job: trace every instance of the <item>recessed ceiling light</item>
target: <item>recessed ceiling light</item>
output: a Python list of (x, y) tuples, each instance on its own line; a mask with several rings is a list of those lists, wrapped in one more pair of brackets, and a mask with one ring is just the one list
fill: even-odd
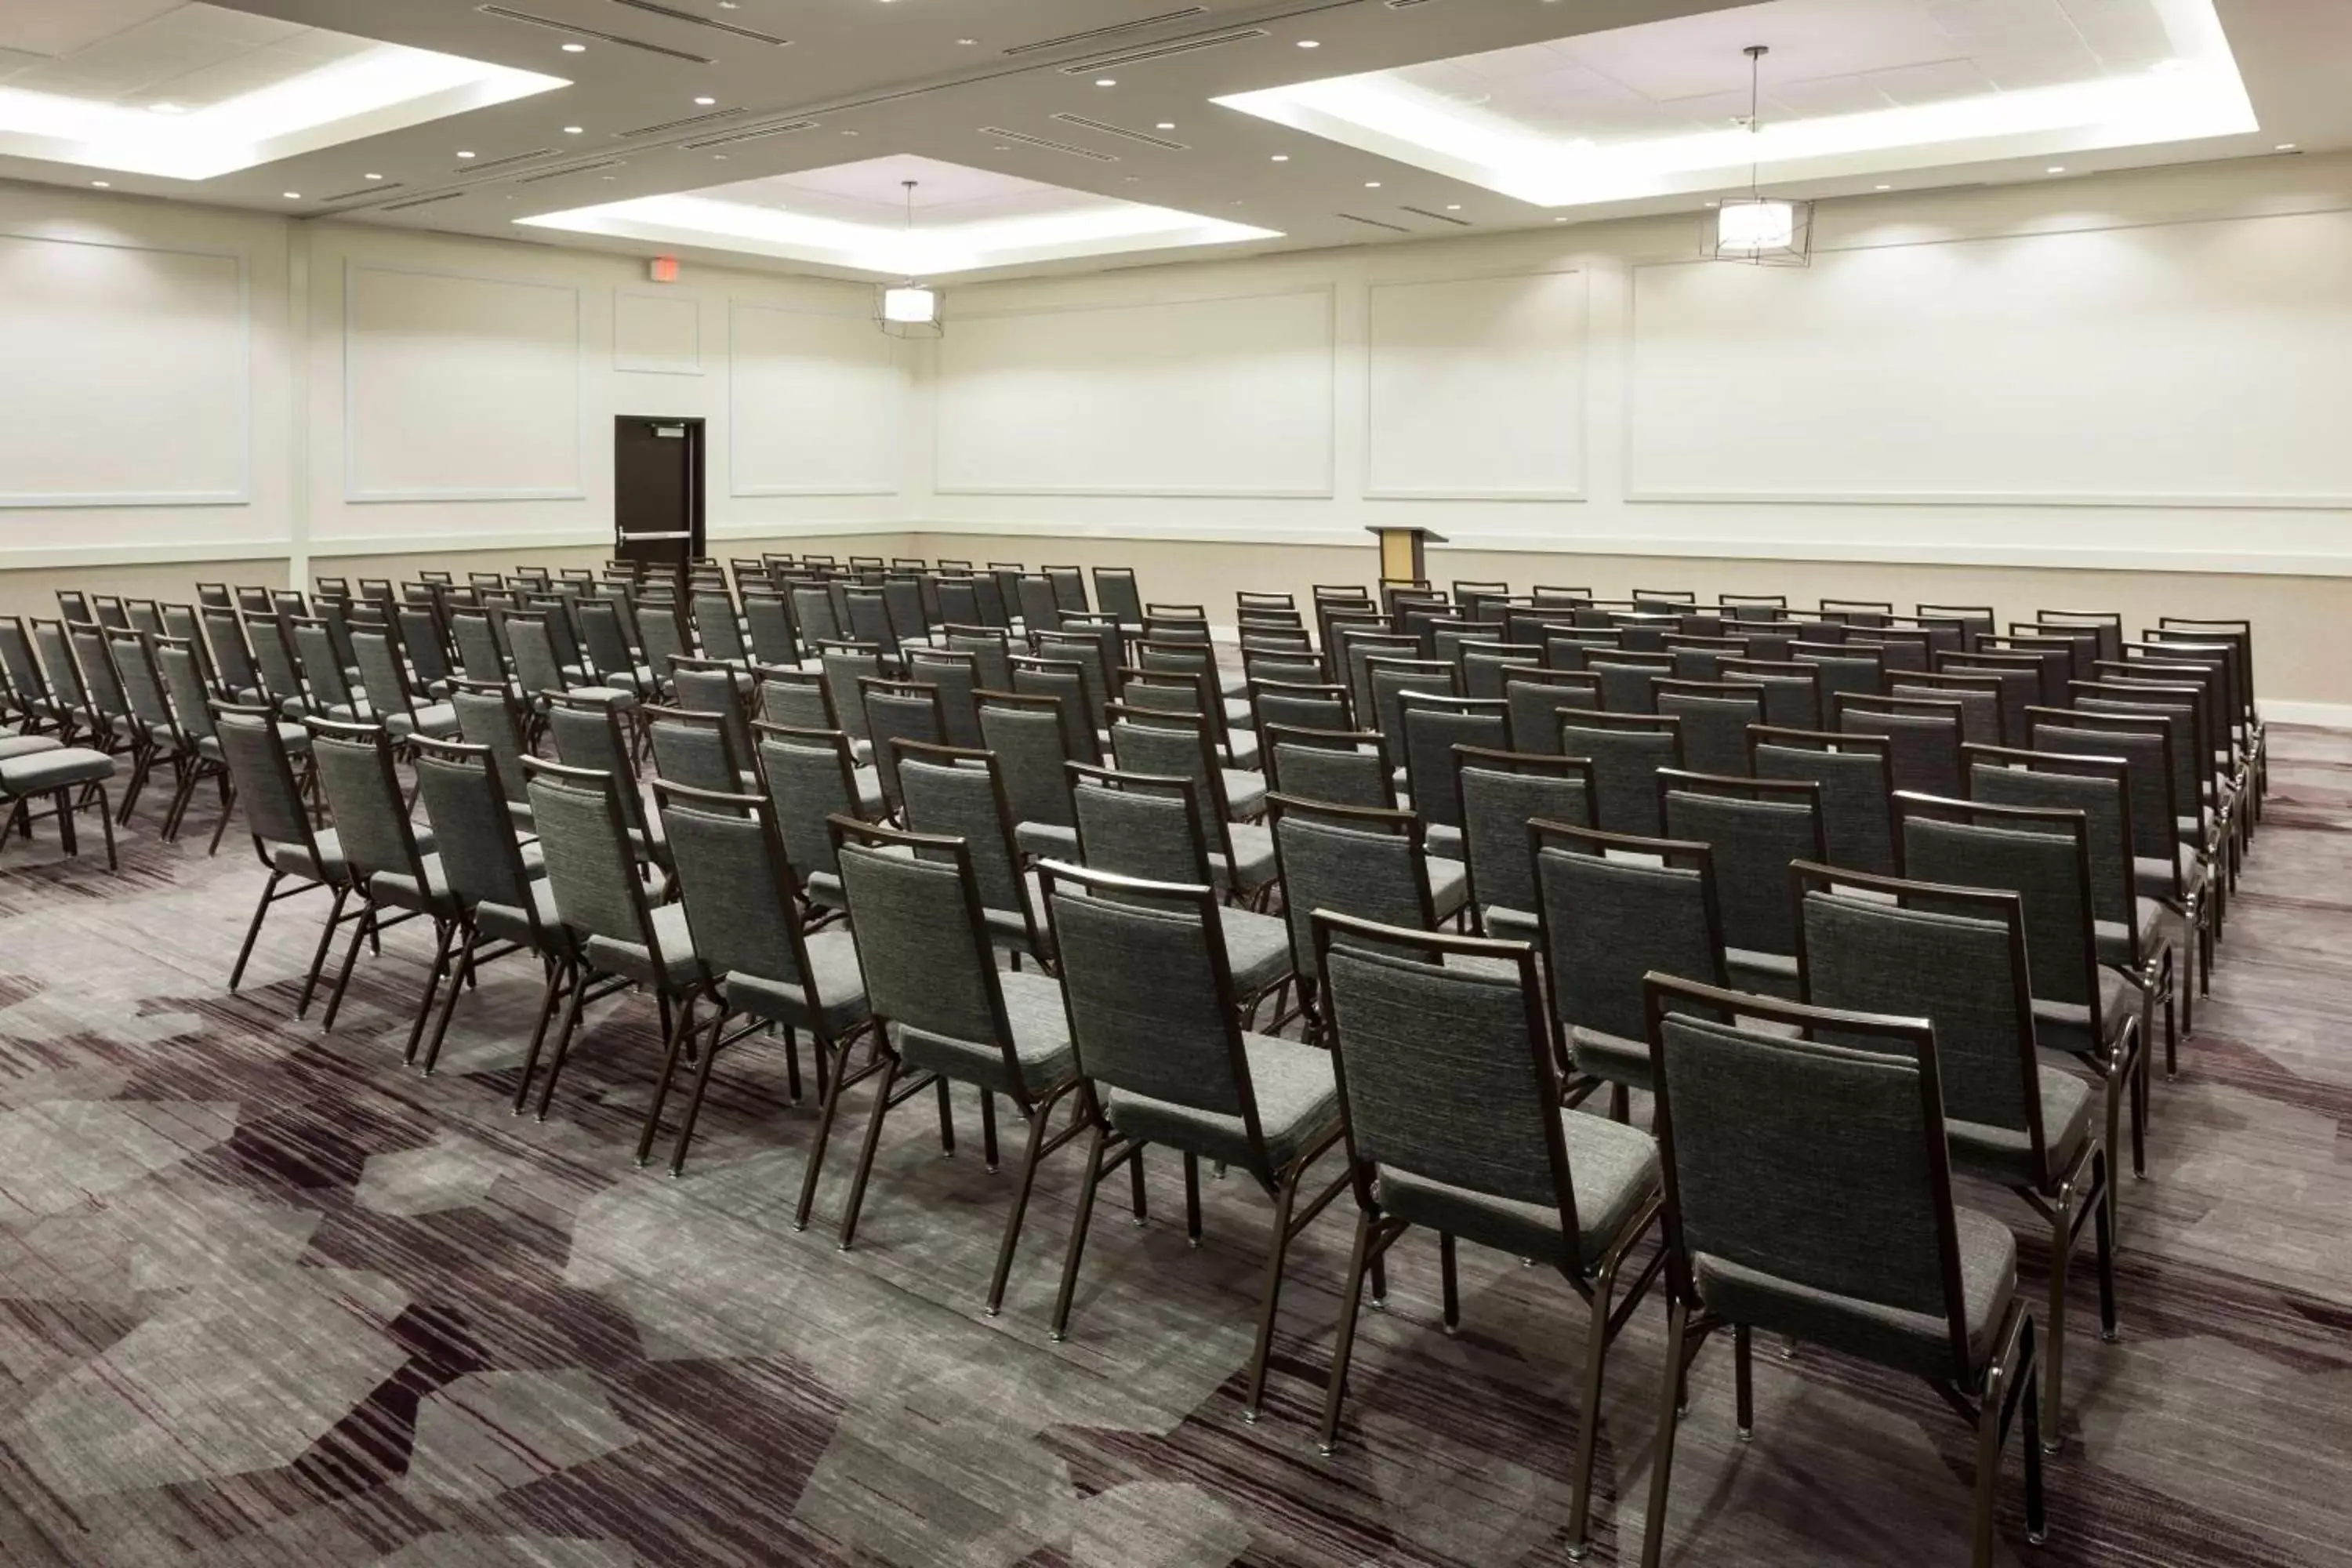
[(1176, 129), (1175, 122), (1156, 122), (1155, 128), (1161, 131), (1169, 131)]
[(2280, 152), (2292, 152), (2297, 150), (2297, 143), (2292, 142), (2277, 143), (2274, 150)]
[(587, 46), (580, 43), (573, 42), (562, 44), (562, 48), (564, 52), (577, 53), (585, 52)]
[(186, 112), (184, 107), (174, 102), (156, 102), (149, 106), (152, 112), (167, 115), (177, 115)]
[(718, 0), (719, 8), (724, 10), (732, 10), (740, 8), (739, 0)]
[(282, 194), (284, 199), (290, 200), (301, 200), (300, 193), (289, 191)]
[(1887, 191), (1892, 189), (1891, 184), (1878, 184), (1874, 188), (1878, 191)]
[(476, 153), (472, 151), (461, 150), (455, 153), (457, 157), (462, 160), (469, 160), (476, 157)]
[[(840, 132), (844, 137), (856, 137), (859, 135), (858, 131), (846, 129)], [(888, 3), (888, 0), (883, 0), (883, 3)]]
[(2053, 175), (2066, 173), (2064, 165), (2053, 165), (2046, 168), (2046, 173)]
[(384, 177), (381, 173), (368, 173), (363, 175), (364, 180), (373, 182), (382, 181)]
[(100, 180), (89, 182), (96, 188), (106, 189), (110, 187), (110, 182)]
[(1563, 216), (1556, 216), (1553, 221), (1556, 223), (1565, 223), (1569, 221), (1567, 217)]
[(566, 126), (562, 129), (565, 135), (579, 135), (584, 133), (584, 127), (576, 126)]
[(698, 96), (693, 101), (698, 106), (708, 107), (715, 105), (717, 100), (714, 97), (707, 96)]
[(978, 39), (970, 37), (962, 37), (956, 40), (960, 46), (969, 47), (977, 45)]
[(1311, 49), (1319, 47), (1319, 41), (1312, 39), (1303, 39), (1297, 42), (1297, 47), (1303, 49)]
[(1096, 79), (1095, 85), (1100, 88), (1108, 88), (1117, 86), (1116, 79), (1107, 78)]
[(1447, 204), (1445, 210), (1452, 211), (1456, 211), (1461, 210), (1461, 204)]
[(1365, 182), (1365, 188), (1370, 189), (1377, 189), (1381, 188), (1381, 182), (1376, 181)]
[(1289, 161), (1289, 156), (1286, 154), (1276, 154), (1271, 156), (1271, 161), (1277, 163), (1282, 163)]

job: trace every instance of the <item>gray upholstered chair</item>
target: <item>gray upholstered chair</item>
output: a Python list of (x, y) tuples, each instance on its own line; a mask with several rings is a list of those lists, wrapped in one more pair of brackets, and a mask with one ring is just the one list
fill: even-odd
[(1889, 698), (1910, 700), (1940, 700), (1958, 703), (1963, 742), (1970, 744), (2008, 745), (2000, 679), (1990, 675), (1933, 671), (1906, 671), (1889, 677)]
[(1638, 650), (1629, 647), (1615, 650), (1596, 650), (1587, 657), (1583, 668), (1600, 679), (1603, 710), (1629, 714), (1655, 714), (1655, 683), (1675, 678), (1675, 657), (1660, 647), (1655, 651)]
[(779, 668), (796, 668), (803, 654), (791, 600), (779, 591), (755, 588), (743, 593), (741, 600), (742, 618), (749, 640), (749, 657), (755, 664)]
[(1269, 810), (1302, 1005), (1318, 1031), (1322, 1023), (1311, 916), (1318, 909), (1349, 914), (1382, 924), (1433, 931), (1467, 908), (1467, 874), (1463, 863), (1427, 855), (1421, 819), (1410, 811), (1347, 807), (1279, 795), (1269, 797)]
[(1332, 804), (1392, 810), (1398, 805), (1394, 777), (1381, 749), (1381, 737), (1375, 731), (1312, 729), (1273, 723), (1259, 731), (1265, 748), (1266, 788), (1296, 796)]
[[(1822, 730), (1829, 706), (1818, 665), (1759, 658), (1752, 653), (1748, 658), (1718, 661), (1718, 679), (1728, 684), (1751, 685), (1759, 689), (1763, 702), (1764, 722), (1773, 727), (1814, 732)], [(1751, 649), (1758, 639), (1749, 637)]]
[[(624, 772), (553, 763), (529, 756), (523, 765), (535, 824), (540, 834), (554, 913), (576, 943), (564, 980), (564, 996), (536, 1113), (544, 1121), (586, 1003), (625, 983), (641, 987), (656, 997), (665, 1045), (691, 1023), (688, 1002), (704, 977), (681, 904), (650, 905), (638, 867), (636, 833), (624, 803), (641, 808), (633, 779)], [(528, 1100), (537, 1058), (527, 1058), (514, 1104), (519, 1114)]]
[(777, 828), (789, 865), (802, 880), (799, 892), (816, 912), (845, 913), (829, 823), (834, 815), (877, 822), (887, 815), (875, 770), (856, 766), (849, 736), (837, 730), (803, 729), (761, 722), (753, 725), (755, 763), (774, 811)]
[(543, 717), (546, 736), (552, 742), (557, 761), (565, 766), (610, 773), (621, 783), (617, 801), (639, 862), (667, 869), (667, 847), (660, 837), (658, 818), (648, 816), (636, 785), (632, 741), (621, 711), (593, 698), (575, 700), (567, 694), (551, 695)]
[[(2144, 1174), (2147, 1050), (2142, 1025), (2146, 999), (2133, 979), (2097, 960), (2095, 910), (2086, 821), (2080, 811), (1942, 799), (1898, 793), (1895, 797), (1906, 874), (1916, 880), (2015, 892), (2023, 901), (2036, 1037), (2042, 1047), (2075, 1056), (2105, 1086), (2103, 1143), (2111, 1173), (2119, 1170), (2122, 1121), (2129, 1108), (2135, 1174)], [(2111, 1182), (2107, 1204), (2112, 1216), (2116, 1207), (2116, 1189)]]
[(1598, 711), (1562, 713), (1557, 744), (1561, 754), (1587, 759), (1592, 766), (1595, 792), (1594, 824), (1604, 831), (1654, 837), (1662, 831), (1655, 776), (1660, 769), (1683, 767), (1680, 720), (1654, 715)]
[(1729, 776), (1746, 775), (1751, 769), (1747, 730), (1764, 721), (1762, 693), (1754, 686), (1733, 682), (1674, 679), (1652, 682), (1654, 709), (1658, 715), (1678, 719), (1685, 766), (1697, 772)]
[(2093, 1084), (2038, 1059), (2021, 901), (2016, 894), (1872, 877), (1801, 863), (1791, 870), (1800, 903), (1801, 964), (1808, 1003), (1826, 1008), (1925, 1017), (1934, 1025), (1949, 1148), (1954, 1170), (2011, 1189), (2048, 1225), (2051, 1265), (2041, 1441), (2049, 1453), (2061, 1447), (2068, 1264), (2087, 1224), (2095, 1228), (2103, 1339), (2117, 1339), (2111, 1230), (2105, 1199), (2111, 1176), (2103, 1147), (2092, 1131)]
[(1480, 700), (1407, 690), (1399, 696), (1398, 706), (1408, 789), (1412, 809), (1423, 818), (1429, 852), (1459, 861), (1463, 858), (1462, 826), (1454, 782), (1455, 748), (1464, 744), (1498, 752), (1508, 749), (1507, 704), (1502, 700)]
[(1606, 1085), (1612, 1119), (1624, 1121), (1630, 1114), (1629, 1090), (1651, 1087), (1642, 986), (1652, 972), (1720, 984), (1726, 977), (1723, 932), (1709, 847), (1703, 843), (1612, 834), (1573, 824), (1538, 819), (1527, 825), (1538, 925), (1537, 950), (1546, 967), (1546, 993), (1560, 1028), (1563, 1070), (1578, 1096)]
[(1076, 659), (1040, 658), (1018, 654), (1009, 657), (1013, 691), (1020, 695), (1051, 697), (1063, 705), (1066, 717), (1067, 731), (1075, 745), (1074, 759), (1096, 766), (1103, 761), (1102, 705), (1096, 698), (1094, 682), (1085, 664)]
[(713, 1009), (695, 1060), (695, 1082), (673, 1144), (670, 1173), (680, 1174), (718, 1053), (755, 1034), (779, 1026), (784, 1031), (788, 1090), (796, 1101), (802, 1091), (798, 1032), (811, 1034), (820, 1097), (828, 1090), (832, 1072), (868, 1020), (855, 939), (843, 928), (803, 933), (796, 903), (799, 878), (788, 860), (770, 801), (762, 795), (706, 792), (656, 780), (653, 795), (673, 851), (688, 931), (701, 970), (701, 989), (686, 999), (687, 1023), (674, 1034), (635, 1155), (639, 1166), (647, 1162), (679, 1057), (696, 1032), (692, 1010), (706, 999)]
[[(1213, 886), (1221, 879), (1206, 837), (1196, 785), (1188, 778), (1153, 776), (1073, 764), (1073, 805), (1082, 861), (1089, 868), (1143, 881)], [(1225, 902), (1219, 904), (1219, 919), (1238, 1005), (1245, 1026), (1251, 1022), (1260, 1003), (1271, 994), (1277, 1000), (1295, 974), (1288, 930), (1284, 919)], [(1289, 1016), (1277, 1007), (1276, 1027)]]
[(419, 703), (399, 635), (389, 624), (373, 626), (354, 624), (348, 633), (368, 704), (397, 742), (421, 735), (448, 740), (459, 731), (457, 712), (446, 700)]
[(1477, 931), (1489, 937), (1516, 941), (1533, 941), (1539, 926), (1528, 823), (1540, 819), (1585, 826), (1591, 824), (1594, 794), (1591, 764), (1582, 759), (1461, 746), (1453, 752), (1454, 808), (1462, 825), (1467, 904)]
[(1345, 687), (1320, 682), (1258, 678), (1250, 680), (1251, 723), (1259, 737), (1263, 752), (1265, 731), (1272, 726), (1332, 731), (1351, 729)]
[(871, 1061), (854, 1073), (837, 1058), (794, 1222), (804, 1228), (813, 1205), (827, 1140), (845, 1092), (870, 1076), (880, 1078), (856, 1173), (842, 1212), (838, 1245), (850, 1248), (887, 1110), (929, 1088), (938, 1092), (943, 1148), (953, 1151), (949, 1085), (960, 1081), (981, 1089), (986, 1163), (997, 1165), (994, 1100), (1002, 1094), (1020, 1111), (1029, 1130), (1021, 1177), (987, 1296), (992, 1316), (1001, 1306), (1037, 1163), (1077, 1135), (1078, 1121), (1048, 1140), (1045, 1131), (1055, 1107), (1079, 1086), (1060, 985), (1041, 972), (1000, 972), (967, 841), (835, 818), (835, 847), (875, 1029)]
[(1142, 1151), (1156, 1143), (1183, 1155), (1188, 1237), (1199, 1241), (1198, 1164), (1204, 1158), (1243, 1172), (1274, 1199), (1275, 1214), (1261, 1292), (1257, 1331), (1244, 1395), (1244, 1420), (1259, 1416), (1286, 1252), (1297, 1237), (1349, 1184), (1344, 1171), (1318, 1194), (1304, 1186), (1308, 1171), (1341, 1137), (1330, 1055), (1314, 1047), (1248, 1031), (1240, 1024), (1215, 894), (1210, 887), (1145, 882), (1048, 861), (1043, 866), (1047, 907), (1065, 961), (1066, 1004), (1081, 1085), (1077, 1124), (1092, 1133), (1051, 1330), (1056, 1342), (1066, 1339), (1096, 1194), (1103, 1178), (1129, 1166), (1135, 1217), (1147, 1217)]
[(1024, 953), (1051, 967), (1053, 957), (1034, 875), (1024, 875), (1014, 820), (995, 755), (990, 752), (901, 741), (896, 743), (901, 793), (901, 824), (913, 834), (963, 839), (971, 869), (981, 896), (985, 923), (992, 943), (1008, 952), (1015, 969)]
[(1885, 876), (1897, 871), (1888, 740), (1883, 736), (1856, 735), (1759, 725), (1750, 727), (1750, 773), (1762, 780), (1808, 780), (1817, 784), (1826, 858), (1836, 866)]
[(1832, 696), (1832, 728), (1841, 732), (1883, 736), (1888, 742), (1891, 777), (1894, 790), (1944, 796), (1964, 793), (1960, 749), (1964, 742), (1964, 708), (1957, 698), (1913, 699), (1842, 691)]
[(982, 745), (996, 756), (1006, 796), (1013, 816), (1016, 842), (1024, 855), (1076, 858), (1077, 836), (1071, 798), (1070, 764), (1077, 760), (1069, 734), (1066, 709), (1055, 698), (985, 689), (976, 693)]
[(1502, 694), (1506, 702), (1510, 749), (1517, 752), (1559, 754), (1562, 718), (1574, 713), (1597, 711), (1601, 709), (1599, 677), (1584, 671), (1519, 668), (1506, 673)]
[(938, 689), (928, 682), (915, 682), (869, 676), (857, 679), (857, 697), (865, 716), (865, 727), (874, 744), (874, 759), (883, 796), (893, 815), (901, 808), (901, 797), (895, 742), (903, 740), (927, 744), (944, 744), (946, 724)]
[(1727, 973), (1732, 986), (1794, 998), (1798, 984), (1794, 913), (1788, 893), (1787, 867), (1797, 860), (1826, 861), (1819, 785), (1810, 781), (1742, 779), (1662, 770), (1657, 782), (1662, 819), (1667, 837), (1710, 846), (1726, 951)]
[(1106, 711), (1106, 724), (1114, 722), (1121, 707), (1132, 714), (1147, 713), (1196, 721), (1207, 735), (1222, 768), (1235, 773), (1255, 770), (1260, 762), (1259, 738), (1247, 730), (1234, 730), (1213, 673), (1203, 669), (1181, 670), (1127, 668), (1117, 671), (1119, 696)]
[(741, 751), (726, 715), (650, 705), (640, 712), (656, 778), (709, 793), (730, 795), (743, 793), (752, 783), (747, 740)]
[(280, 900), (321, 888), (331, 892), (333, 900), (298, 999), (296, 1016), (306, 1014), (336, 931), (344, 921), (359, 921), (362, 912), (345, 909), (354, 888), (336, 829), (315, 827), (295, 775), (283, 726), (276, 710), (214, 705), (215, 730), (258, 859), (269, 872), (228, 982), (230, 991), (236, 989), (269, 909)]
[[(1973, 1568), (1993, 1568), (1999, 1462), (2013, 1421), (2023, 1425), (2026, 1531), (2036, 1542), (2046, 1533), (2038, 1424), (2039, 1342), (2032, 1313), (2016, 1290), (2016, 1241), (1998, 1220), (1954, 1204), (1936, 1031), (1927, 1020), (1815, 1008), (1660, 977), (1648, 983), (1649, 1029), (1664, 1172), (1669, 1318), (1641, 1564), (1657, 1568), (1665, 1542), (1675, 1429), (1688, 1400), (1688, 1367), (1715, 1331), (1733, 1331), (1738, 1431), (1752, 1433), (1751, 1341), (1756, 1331), (1795, 1337), (1927, 1380), (1977, 1433)], [(1825, 1115), (1838, 1119), (1839, 1136), (1822, 1137)]]
[(1439, 1232), (1444, 1324), (1450, 1333), (1460, 1321), (1454, 1246), (1458, 1237), (1551, 1266), (1587, 1304), (1584, 1368), (1566, 1550), (1572, 1558), (1585, 1553), (1607, 1351), (1659, 1275), (1661, 1249), (1617, 1291), (1630, 1256), (1655, 1225), (1662, 1194), (1657, 1147), (1646, 1132), (1562, 1106), (1552, 1025), (1539, 992), (1534, 952), (1525, 944), (1399, 930), (1321, 911), (1313, 920), (1358, 1219), (1319, 1436), (1324, 1454), (1334, 1448), (1366, 1273), (1416, 1224)]
[(913, 646), (906, 650), (904, 660), (908, 680), (930, 684), (937, 689), (942, 727), (941, 744), (975, 750), (983, 744), (975, 695), (981, 684), (978, 657), (970, 653)]
[(1221, 859), (1234, 893), (1257, 900), (1269, 892), (1277, 875), (1270, 832), (1258, 819), (1265, 812), (1265, 781), (1261, 774), (1222, 767), (1207, 729), (1198, 716), (1130, 710), (1117, 703), (1112, 706), (1111, 752), (1120, 770), (1191, 779), (1198, 790), (1213, 862)]

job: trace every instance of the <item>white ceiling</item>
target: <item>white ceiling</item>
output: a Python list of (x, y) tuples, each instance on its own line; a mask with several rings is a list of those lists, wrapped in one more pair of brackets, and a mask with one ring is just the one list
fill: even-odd
[[(1542, 190), (1419, 144), (1402, 130), (1262, 107), (1342, 81), (1367, 81), (1430, 108), (1435, 141), (1470, 128), (1533, 143), (1637, 150), (1729, 131), (1747, 110), (1745, 45), (1768, 44), (1762, 111), (1768, 133), (2137, 81), (2181, 47), (2165, 21), (2189, 5), (2217, 21), (2252, 111), (2221, 133), (2080, 134), (2065, 157), (2069, 172), (2352, 146), (2352, 94), (2342, 90), (2341, 62), (2352, 58), (2352, 6), (2336, 0), (1782, 0), (1730, 8), (1688, 0), (0, 0), (0, 94), (32, 90), (147, 114), (156, 101), (197, 115), (351, 55), (365, 38), (559, 79), (498, 102), (480, 87), (289, 142), (260, 143), (256, 165), (194, 180), (98, 168), (69, 149), (0, 138), (0, 175), (389, 225), (513, 237), (517, 224), (661, 198), (790, 214), (878, 233), (904, 223), (899, 179), (918, 177), (919, 226), (971, 227), (1133, 210), (1164, 214), (1147, 245), (1132, 232), (996, 250), (974, 259), (975, 276), (1246, 248), (1310, 247), (1532, 226), (1570, 202), (1580, 216), (1683, 210), (1746, 181), (1710, 165), (1649, 185)], [(1990, 137), (1911, 139), (1844, 161), (1792, 159), (1766, 180), (1803, 196), (2047, 176), (2041, 142)], [(871, 277), (849, 249), (751, 244), (725, 235), (596, 223), (522, 230), (545, 241)]]

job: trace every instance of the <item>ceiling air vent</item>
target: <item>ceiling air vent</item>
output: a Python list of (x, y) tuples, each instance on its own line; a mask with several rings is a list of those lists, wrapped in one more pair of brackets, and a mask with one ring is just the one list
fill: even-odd
[(493, 160), (470, 162), (453, 169), (454, 174), (467, 176), (476, 176), (557, 155), (555, 149), (541, 149)]
[(1411, 205), (1403, 205), (1401, 210), (1426, 218), (1460, 226), (1471, 226), (1470, 222), (1449, 215)]
[(588, 38), (702, 65), (716, 64), (713, 58), (603, 31), (554, 18), (536, 15), (499, 5), (488, 4), (477, 6), (478, 13), (565, 34), (575, 38)]
[(790, 39), (736, 24), (707, 17), (656, 3), (652, 0), (612, 0), (615, 4), (639, 11), (677, 21), (711, 28), (757, 42), (781, 47), (790, 45)]
[(404, 211), (457, 198), (467, 194), (464, 190), (424, 196), (389, 205), (381, 210), (388, 212)]
[(538, 183), (625, 165), (625, 159), (610, 159), (593, 163), (524, 175), (514, 182), (518, 184)]
[(1085, 43), (1108, 36), (1205, 15), (1208, 7), (1194, 5), (1153, 16), (1013, 47), (1002, 51), (1007, 57), (1016, 57)]
[(404, 182), (380, 182), (353, 190), (329, 195), (320, 199), (322, 203), (330, 205), (383, 194), (404, 188)]
[(1350, 213), (1342, 212), (1335, 215), (1356, 223), (1402, 234), (1408, 234), (1412, 232), (1408, 227), (1391, 223)]
[(740, 118), (747, 112), (744, 109), (735, 108), (711, 111), (636, 128), (617, 133), (617, 139), (631, 140)]
[(1130, 130), (1080, 115), (1057, 111), (1050, 117), (1056, 121), (1098, 133), (1171, 151), (1189, 151), (1189, 145), (1145, 132)]
[(1265, 28), (1245, 27), (1175, 42), (1097, 56), (1060, 68), (1064, 75), (1083, 75), (1111, 68), (1135, 65), (1270, 36)]
[(995, 126), (980, 127), (980, 133), (1044, 150), (1098, 162), (1118, 162), (1117, 155)]
[(797, 132), (814, 128), (818, 122), (813, 120), (801, 120), (784, 123), (740, 131), (687, 142), (681, 144), (685, 148), (697, 151), (733, 145), (773, 136)]

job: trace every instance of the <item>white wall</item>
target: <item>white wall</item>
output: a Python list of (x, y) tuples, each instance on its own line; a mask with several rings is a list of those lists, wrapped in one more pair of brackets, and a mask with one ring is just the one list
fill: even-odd
[(604, 546), (612, 536), (611, 428), (616, 414), (707, 418), (713, 544), (893, 529), (908, 509), (899, 494), (909, 380), (899, 350), (873, 329), (863, 287), (696, 268), (679, 286), (655, 287), (632, 258), (277, 218), (42, 187), (0, 184), (0, 572), (174, 563), (273, 578), (314, 558)]

